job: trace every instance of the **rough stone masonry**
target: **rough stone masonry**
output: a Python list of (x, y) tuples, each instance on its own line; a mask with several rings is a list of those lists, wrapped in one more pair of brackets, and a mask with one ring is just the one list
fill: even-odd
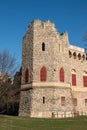
[(71, 45), (68, 38), (68, 33), (66, 32), (60, 34), (55, 27), (55, 24), (48, 20), (44, 22), (43, 22), (39, 20), (34, 20), (34, 21), (30, 23), (29, 28), (26, 33), (23, 39), (22, 60), (22, 73), (21, 90), (20, 105), (19, 112), (19, 116), (39, 117), (42, 118), (50, 118), (55, 117), (53, 118), (70, 117), (75, 116), (76, 112), (80, 115), (82, 114), (87, 115), (87, 56), (85, 50), (82, 48)]

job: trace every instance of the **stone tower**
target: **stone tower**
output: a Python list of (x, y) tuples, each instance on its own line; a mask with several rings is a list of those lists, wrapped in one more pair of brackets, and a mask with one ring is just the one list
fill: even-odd
[[(73, 60), (70, 60), (71, 52), (70, 50), (73, 50), (74, 47), (70, 45), (68, 38), (68, 33), (66, 32), (62, 34), (58, 34), (60, 33), (56, 30), (54, 23), (50, 22), (49, 20), (44, 22), (43, 22), (39, 20), (36, 20), (31, 23), (27, 32), (23, 39), (22, 60), (22, 76), (20, 106), (19, 110), (19, 114), (20, 116), (39, 117), (43, 117), (41, 118), (48, 117), (46, 118), (51, 117), (73, 116), (73, 114), (76, 110), (76, 109), (73, 104), (73, 95), (74, 91), (72, 91), (71, 78), (71, 70), (73, 70), (73, 65), (72, 67)], [(82, 51), (83, 50), (79, 49), (80, 50)], [(74, 78), (75, 80), (75, 75)]]

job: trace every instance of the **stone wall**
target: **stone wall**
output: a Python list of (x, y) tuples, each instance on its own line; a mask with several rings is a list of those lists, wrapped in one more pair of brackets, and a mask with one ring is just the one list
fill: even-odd
[[(74, 112), (79, 111), (87, 111), (84, 101), (86, 98), (87, 92), (86, 87), (84, 93), (83, 91), (84, 87), (83, 86), (83, 76), (85, 71), (87, 74), (87, 64), (86, 55), (84, 49), (82, 48), (71, 46), (68, 39), (68, 34), (67, 32), (60, 34), (59, 33), (56, 29), (54, 23), (50, 22), (49, 20), (45, 22), (43, 22), (39, 20), (36, 20), (31, 23), (27, 32), (23, 40), (22, 64), (22, 83), (21, 87), (22, 89), (21, 94), (20, 105), (19, 114), (20, 116), (41, 117), (51, 117), (56, 114), (57, 117), (60, 112), (64, 117), (65, 113), (69, 113), (72, 117)], [(47, 78), (46, 82), (41, 82), (40, 79), (40, 71), (43, 66), (45, 66), (47, 71)], [(64, 83), (60, 83), (60, 68), (64, 68), (64, 79), (65, 77)], [(72, 71), (74, 70), (76, 74), (76, 86), (72, 86)], [(27, 67), (29, 70), (29, 82), (25, 84), (25, 71)], [(66, 101), (66, 105), (65, 106), (61, 106), (61, 96), (65, 97)], [(73, 98), (77, 98), (78, 102), (78, 106), (74, 106), (73, 102)], [(43, 52), (42, 47), (43, 42), (45, 45), (45, 49)], [(45, 98), (45, 103), (43, 103), (43, 98)], [(71, 57), (70, 55), (71, 52)]]
[[(21, 106), (20, 113), (20, 117), (21, 115), (23, 116), (38, 117), (42, 118), (40, 117), (52, 117), (52, 113), (63, 112), (73, 112), (73, 106), (71, 92), (70, 88), (66, 88), (65, 90), (65, 88), (60, 86), (56, 87), (52, 86), (54, 87), (46, 86), (48, 87), (43, 88), (45, 87), (34, 87), (34, 88), (27, 91), (23, 91), (21, 96), (21, 100), (22, 102), (20, 108)], [(63, 106), (61, 106), (61, 97), (65, 97), (65, 105)], [(43, 96), (44, 98), (44, 103), (43, 100)], [(27, 103), (26, 101), (27, 99)]]

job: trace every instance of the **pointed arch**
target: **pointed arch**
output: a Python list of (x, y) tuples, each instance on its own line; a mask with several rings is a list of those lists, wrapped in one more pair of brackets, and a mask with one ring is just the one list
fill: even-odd
[(85, 59), (85, 55), (83, 53), (82, 58), (83, 62)]
[(43, 66), (40, 71), (40, 81), (46, 81), (46, 74), (47, 76), (46, 68), (47, 67)]
[(81, 54), (79, 52), (78, 57), (79, 61), (81, 58)]
[(78, 58), (77, 57), (76, 52), (74, 52), (73, 55), (74, 59)]
[(29, 70), (30, 69), (26, 68), (25, 73), (25, 83), (28, 83), (29, 81)]
[(74, 69), (72, 69), (71, 73), (72, 71), (72, 85), (75, 86), (76, 86), (76, 70)]
[(83, 74), (83, 86), (86, 87), (87, 87), (87, 71), (84, 71)]
[(72, 54), (70, 50), (69, 52), (69, 58), (73, 57), (72, 56)]
[(60, 81), (63, 82), (64, 82), (64, 71), (63, 67), (61, 68), (60, 69)]

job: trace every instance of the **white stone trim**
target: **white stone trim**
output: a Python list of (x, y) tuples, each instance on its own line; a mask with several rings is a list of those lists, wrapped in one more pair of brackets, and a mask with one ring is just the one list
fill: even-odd
[(76, 46), (70, 45), (70, 49), (75, 50), (81, 52), (85, 53), (83, 52), (85, 52), (84, 48), (81, 48)]
[(66, 83), (62, 83), (58, 82), (60, 83), (54, 82), (36, 82), (34, 83), (21, 85), (22, 90), (23, 89), (25, 88), (29, 88), (32, 87), (30, 88), (39, 87), (61, 87), (70, 88), (70, 84)]
[(71, 89), (72, 87), (72, 91), (83, 92), (87, 92), (87, 87), (79, 86), (72, 86)]

